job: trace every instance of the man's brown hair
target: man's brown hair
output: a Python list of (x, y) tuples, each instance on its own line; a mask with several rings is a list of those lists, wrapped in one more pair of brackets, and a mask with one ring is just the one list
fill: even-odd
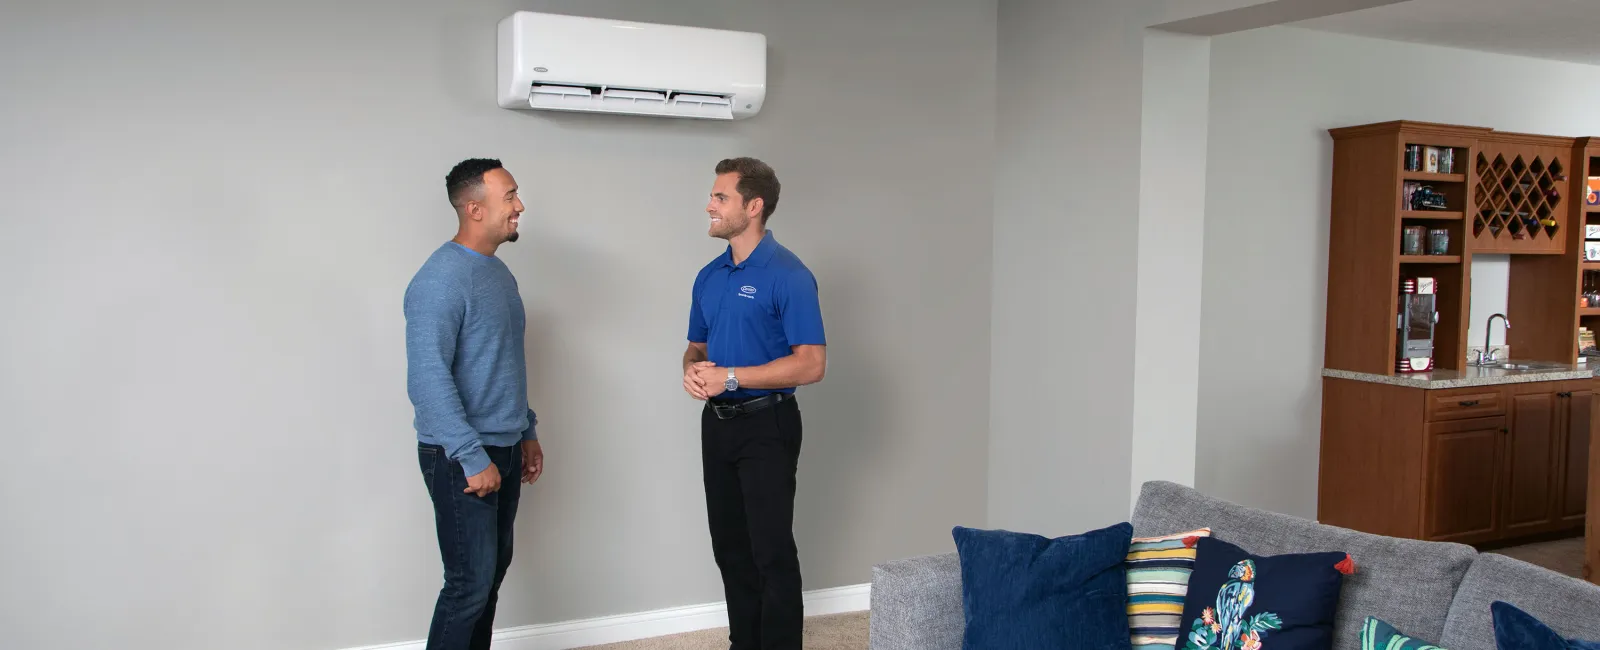
[(741, 157), (721, 160), (716, 166), (715, 171), (717, 175), (736, 173), (739, 177), (736, 188), (746, 204), (752, 199), (759, 198), (763, 199), (763, 223), (770, 219), (778, 203), (781, 186), (773, 169), (765, 163), (757, 159), (748, 157)]

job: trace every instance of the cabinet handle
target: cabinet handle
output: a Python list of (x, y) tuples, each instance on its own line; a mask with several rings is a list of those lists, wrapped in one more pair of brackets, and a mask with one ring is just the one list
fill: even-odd
[(1572, 392), (1558, 392), (1556, 395), (1557, 397), (1568, 398), (1572, 396)]
[(1503, 434), (1507, 434), (1509, 433), (1509, 429), (1507, 428), (1502, 427), (1499, 431)]
[(1464, 407), (1469, 407), (1474, 406), (1479, 404), (1479, 400), (1466, 400), (1459, 402), (1459, 406)]

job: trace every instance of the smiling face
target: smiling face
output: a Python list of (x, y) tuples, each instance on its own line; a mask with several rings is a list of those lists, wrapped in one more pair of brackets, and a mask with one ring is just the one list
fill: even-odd
[(503, 169), (492, 169), (483, 175), (483, 196), (477, 200), (474, 217), (487, 237), (498, 242), (515, 242), (518, 238), (518, 227), (521, 215), (525, 208), (518, 194), (519, 188), (510, 173)]
[(763, 202), (758, 198), (747, 202), (737, 189), (739, 173), (723, 173), (716, 177), (706, 209), (710, 219), (708, 234), (713, 237), (729, 239), (742, 233), (751, 225), (752, 221), (761, 218)]

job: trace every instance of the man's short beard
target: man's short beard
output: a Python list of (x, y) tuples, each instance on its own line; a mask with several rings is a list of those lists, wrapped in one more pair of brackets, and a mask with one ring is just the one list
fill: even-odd
[(519, 234), (517, 231), (513, 231), (508, 237), (506, 241), (509, 242), (515, 242), (519, 239)]

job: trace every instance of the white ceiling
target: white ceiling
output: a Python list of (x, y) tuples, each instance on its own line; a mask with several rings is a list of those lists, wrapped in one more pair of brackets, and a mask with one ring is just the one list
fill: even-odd
[(1600, 65), (1600, 0), (1409, 0), (1404, 2), (1289, 24), (1294, 26), (1391, 40), (1423, 43), (1499, 53)]

